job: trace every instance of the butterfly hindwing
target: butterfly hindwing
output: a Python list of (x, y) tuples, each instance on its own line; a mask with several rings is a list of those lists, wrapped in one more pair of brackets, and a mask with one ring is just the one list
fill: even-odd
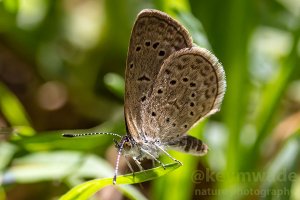
[(126, 78), (125, 85), (125, 114), (126, 122), (129, 133), (137, 142), (140, 138), (139, 134), (143, 134), (145, 131), (143, 127), (144, 122), (141, 116), (144, 109), (149, 103), (149, 98), (155, 81), (163, 63), (171, 54), (183, 48), (192, 47), (192, 40), (187, 31), (187, 30), (176, 21), (160, 11), (146, 9), (139, 14), (134, 25), (131, 36), (128, 53), (126, 70), (125, 74)]

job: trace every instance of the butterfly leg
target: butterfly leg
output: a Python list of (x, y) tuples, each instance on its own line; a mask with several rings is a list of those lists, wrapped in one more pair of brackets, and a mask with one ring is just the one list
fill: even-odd
[(129, 161), (127, 156), (125, 156), (125, 160), (127, 164), (127, 165), (132, 173), (133, 173), (133, 177), (135, 174), (135, 173)]
[(139, 167), (140, 171), (143, 171), (144, 170), (140, 162), (137, 157), (132, 157), (137, 166)]
[(151, 159), (153, 168), (155, 167), (155, 160)]
[(181, 165), (183, 164), (178, 160), (174, 158), (166, 151), (157, 144), (154, 145), (159, 149), (161, 150), (159, 151), (162, 151), (164, 153), (175, 162), (179, 163)]
[(154, 160), (158, 163), (165, 169), (165, 165), (154, 156), (147, 151), (143, 149), (140, 150), (148, 155)]

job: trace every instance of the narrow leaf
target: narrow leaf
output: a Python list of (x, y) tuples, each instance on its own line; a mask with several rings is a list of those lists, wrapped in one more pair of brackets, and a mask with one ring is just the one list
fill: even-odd
[[(68, 192), (60, 198), (60, 200), (64, 200), (87, 199), (93, 195), (95, 193), (101, 189), (109, 185), (112, 185), (113, 181), (113, 178), (106, 178), (102, 179), (97, 179), (86, 182), (74, 187)], [(133, 174), (122, 175), (117, 177), (117, 185), (124, 184), (132, 184), (139, 183), (155, 179), (168, 173), (176, 169), (181, 166), (179, 163), (173, 163), (165, 166), (165, 169), (162, 167), (153, 168), (151, 169), (138, 172), (135, 172), (133, 176)], [(122, 190), (121, 186), (120, 189)]]

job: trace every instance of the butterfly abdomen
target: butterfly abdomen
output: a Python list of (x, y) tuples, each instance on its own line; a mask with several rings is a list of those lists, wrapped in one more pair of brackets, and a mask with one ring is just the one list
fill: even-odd
[(192, 136), (186, 135), (179, 138), (177, 139), (179, 140), (172, 141), (168, 144), (170, 148), (175, 150), (198, 156), (201, 156), (206, 154), (208, 150), (208, 146), (200, 140)]

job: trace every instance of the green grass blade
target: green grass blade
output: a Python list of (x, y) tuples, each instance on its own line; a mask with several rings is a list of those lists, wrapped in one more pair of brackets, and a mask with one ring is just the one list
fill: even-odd
[(124, 94), (125, 82), (123, 78), (119, 75), (115, 73), (109, 73), (104, 76), (104, 82), (106, 86), (108, 89), (119, 97), (122, 98), (124, 98)]
[[(0, 83), (0, 109), (6, 119), (11, 125), (18, 126), (26, 126), (30, 127), (30, 120), (22, 104), (19, 100), (4, 84)], [(33, 132), (30, 133), (34, 134)]]
[[(159, 167), (135, 173), (134, 176), (132, 174), (122, 175), (117, 177), (117, 183), (118, 185), (123, 184), (132, 184), (139, 183), (155, 179), (168, 173), (176, 169), (181, 166), (179, 163), (173, 163), (165, 166), (165, 170), (163, 167)], [(101, 189), (109, 185), (112, 185), (113, 179), (114, 178), (106, 178), (102, 179), (98, 179), (86, 182), (79, 185), (70, 190), (70, 191), (60, 198), (60, 200), (68, 200), (83, 199), (87, 199), (93, 195), (95, 193)]]

